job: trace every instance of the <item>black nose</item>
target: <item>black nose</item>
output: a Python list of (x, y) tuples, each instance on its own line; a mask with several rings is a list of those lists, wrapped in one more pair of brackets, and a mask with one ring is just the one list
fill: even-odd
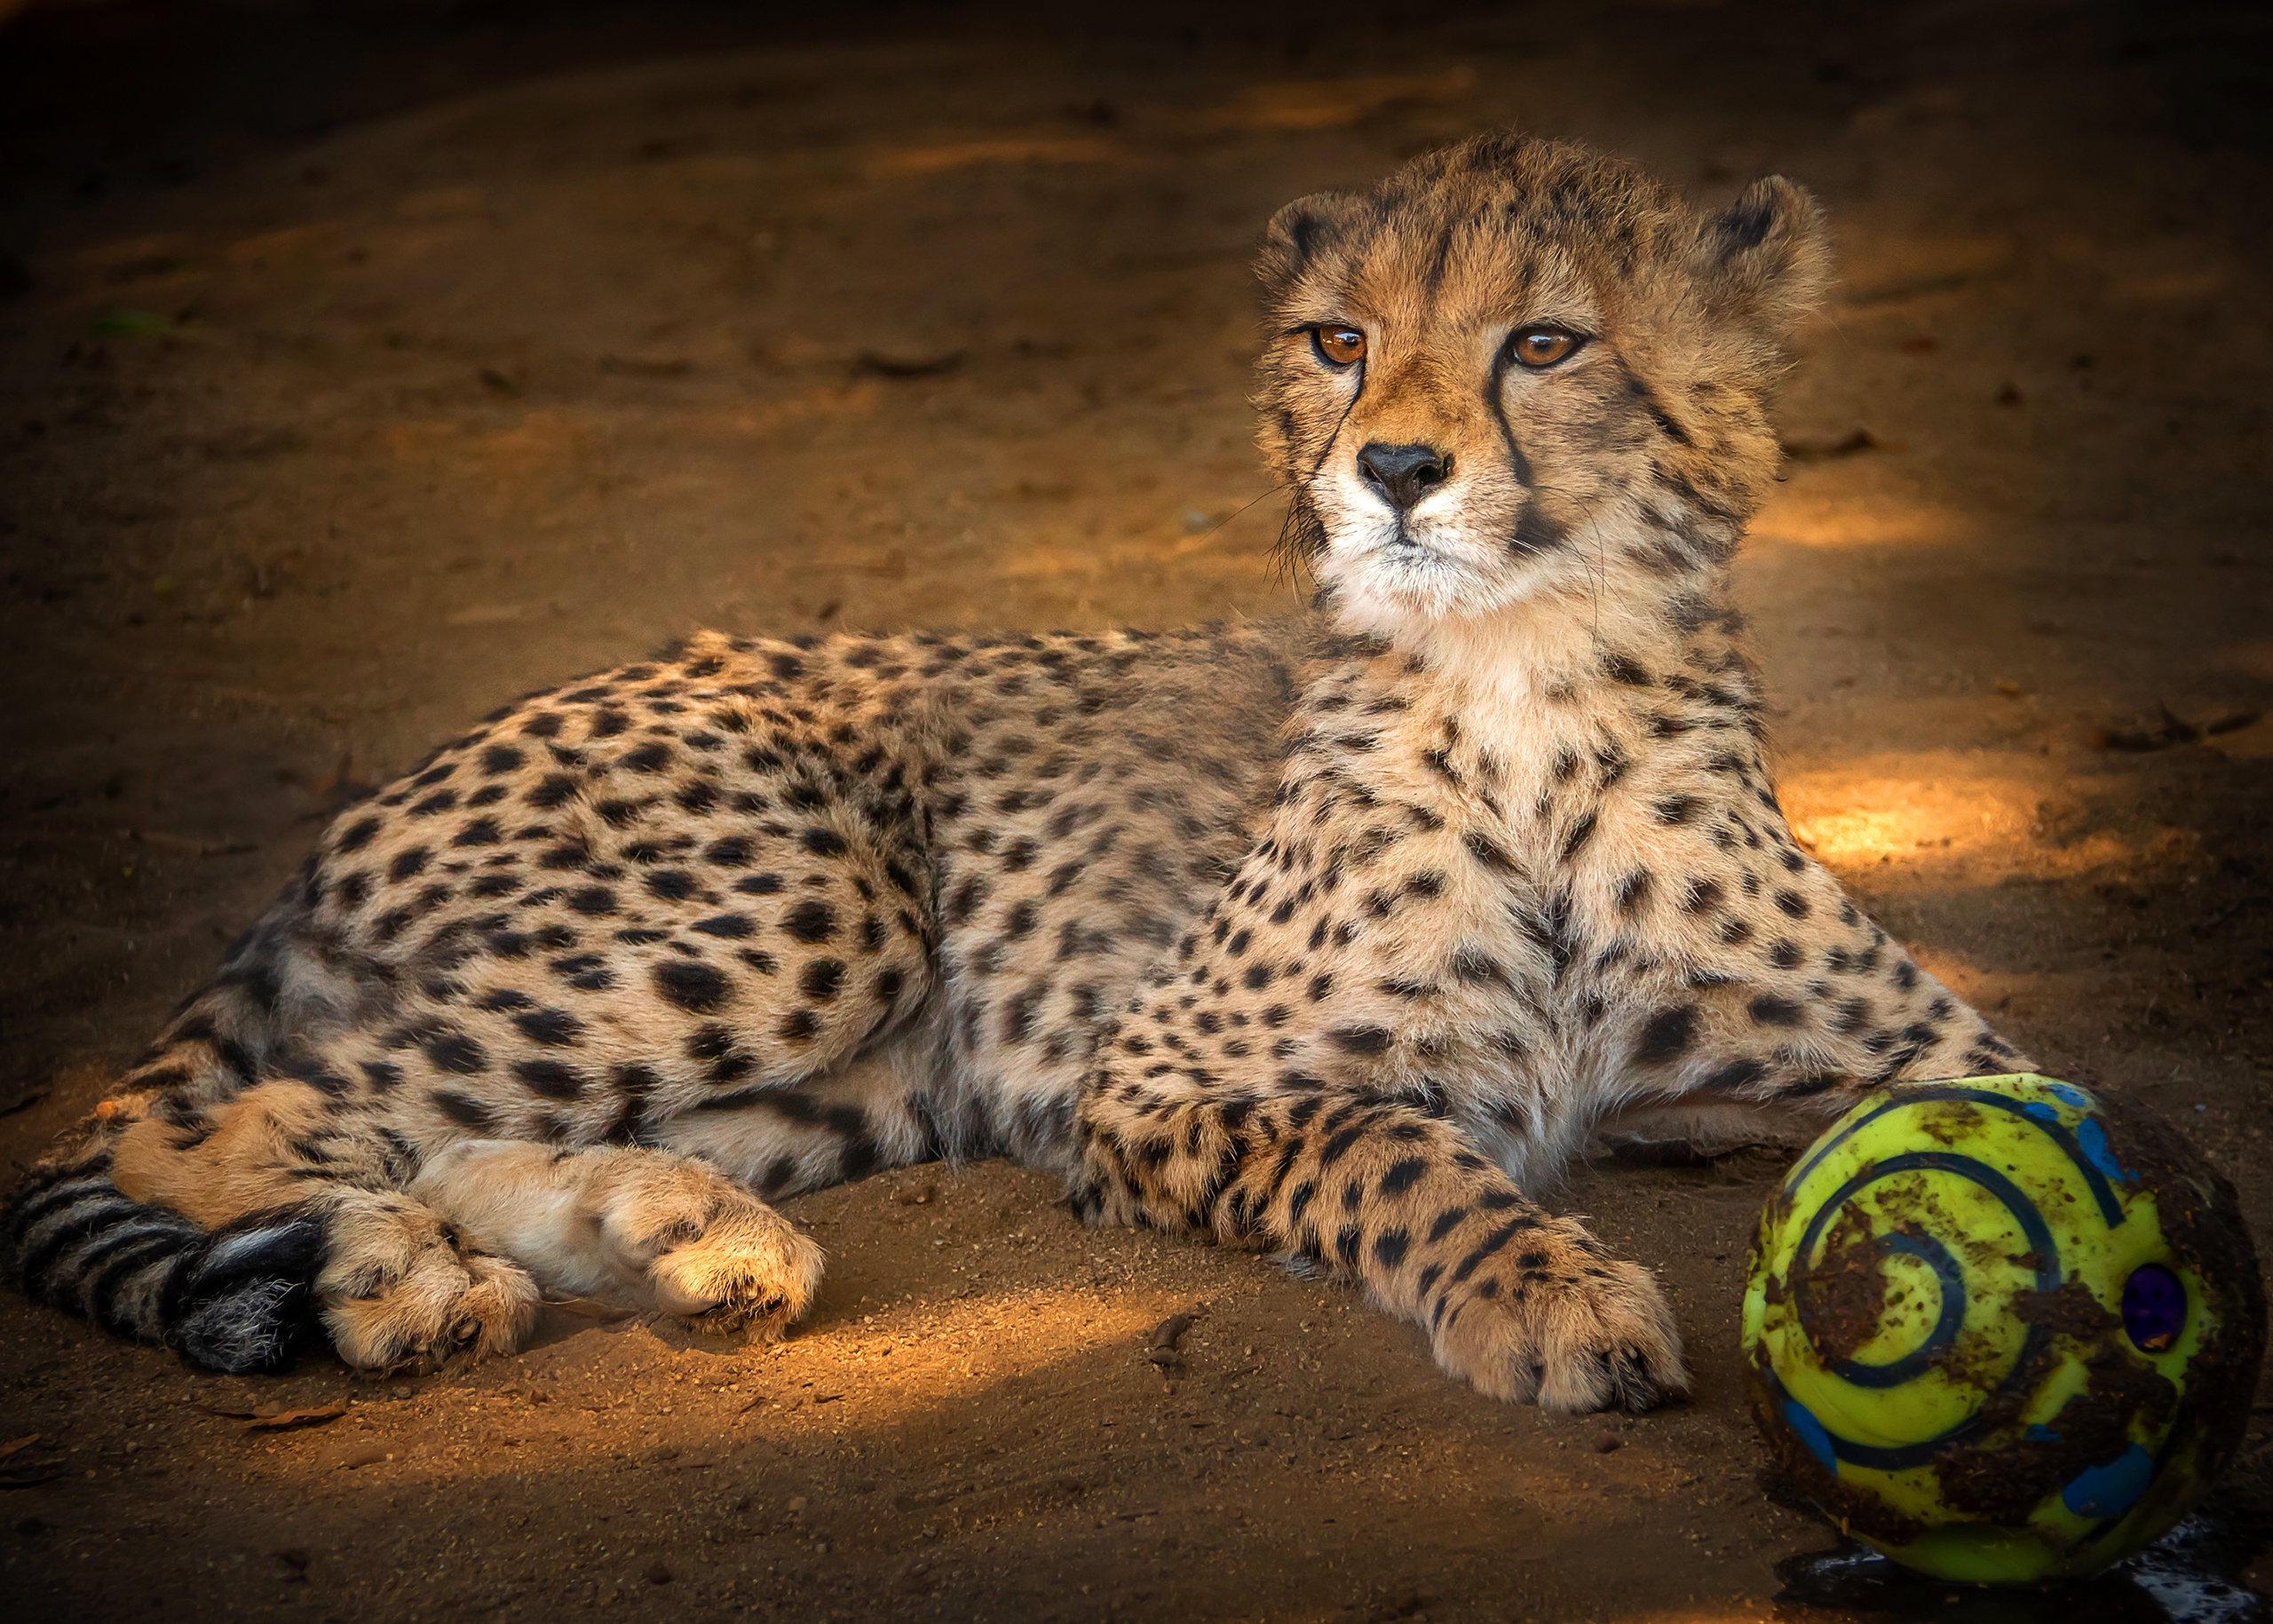
[(1358, 451), (1356, 461), (1366, 479), (1402, 515), (1449, 478), (1451, 456), (1428, 446), (1415, 443), (1395, 445), (1372, 442)]

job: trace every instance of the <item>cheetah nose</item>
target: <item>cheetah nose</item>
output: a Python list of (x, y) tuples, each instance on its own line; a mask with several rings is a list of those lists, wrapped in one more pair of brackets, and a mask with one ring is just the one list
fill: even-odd
[(1416, 443), (1392, 445), (1372, 441), (1358, 451), (1356, 461), (1366, 479), (1400, 515), (1409, 511), (1450, 477), (1451, 456), (1426, 445)]

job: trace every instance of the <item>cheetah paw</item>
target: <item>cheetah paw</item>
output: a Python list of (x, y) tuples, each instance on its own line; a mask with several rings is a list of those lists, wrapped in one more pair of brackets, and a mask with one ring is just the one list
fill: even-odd
[(723, 1334), (744, 1330), (764, 1341), (777, 1341), (809, 1308), (817, 1292), (825, 1263), (822, 1250), (771, 1208), (754, 1200), (728, 1206), (712, 1215), (700, 1234), (663, 1252), (649, 1265), (646, 1279), (657, 1306), (702, 1330)]
[(541, 1295), (536, 1281), (516, 1263), (463, 1246), (454, 1231), (428, 1208), (408, 1204), (375, 1211), (341, 1215), (334, 1220), (332, 1245), (316, 1287), (322, 1319), (344, 1362), (376, 1373), (432, 1369), (463, 1348), (479, 1359), (519, 1349), (535, 1323)]
[(1439, 1367), (1490, 1397), (1537, 1403), (1542, 1408), (1579, 1413), (1614, 1407), (1639, 1413), (1688, 1388), (1678, 1329), (1657, 1281), (1638, 1264), (1608, 1259), (1581, 1229), (1566, 1222), (1554, 1224), (1528, 1247), (1515, 1246), (1494, 1256), (1442, 1300), (1432, 1335)]

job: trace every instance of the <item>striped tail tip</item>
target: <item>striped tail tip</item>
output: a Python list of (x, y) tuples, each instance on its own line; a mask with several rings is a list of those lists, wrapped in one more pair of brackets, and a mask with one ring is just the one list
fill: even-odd
[(38, 1174), (16, 1192), (0, 1224), (11, 1270), (26, 1295), (85, 1318), (112, 1333), (174, 1348), (194, 1365), (225, 1374), (249, 1374), (279, 1368), (315, 1324), (312, 1287), (325, 1251), (324, 1225), (315, 1214), (297, 1207), (248, 1216), (210, 1232), (173, 1212), (134, 1201), (113, 1186), (103, 1162)]

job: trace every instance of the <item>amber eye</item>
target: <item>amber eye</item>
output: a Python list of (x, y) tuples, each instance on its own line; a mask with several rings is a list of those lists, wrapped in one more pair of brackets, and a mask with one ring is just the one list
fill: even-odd
[(1509, 341), (1510, 353), (1518, 363), (1528, 368), (1540, 368), (1551, 366), (1566, 358), (1578, 348), (1580, 341), (1576, 335), (1556, 329), (1536, 327), (1518, 330)]
[(1311, 329), (1314, 345), (1321, 357), (1334, 366), (1345, 367), (1358, 361), (1366, 353), (1366, 338), (1362, 331), (1353, 327), (1337, 323), (1328, 323)]

